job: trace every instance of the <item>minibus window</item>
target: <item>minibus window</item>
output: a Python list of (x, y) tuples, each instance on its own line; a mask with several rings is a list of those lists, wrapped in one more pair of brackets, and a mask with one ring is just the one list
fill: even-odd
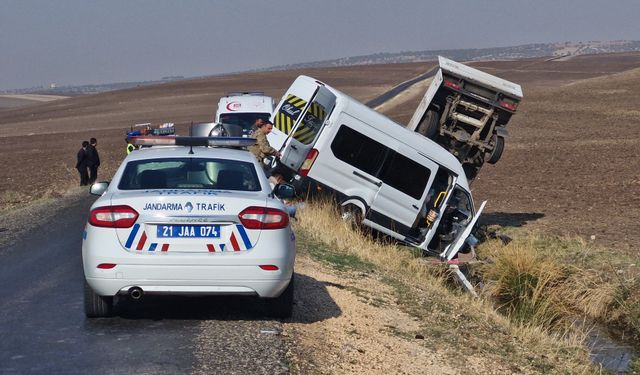
[(379, 169), (386, 154), (389, 149), (382, 144), (344, 125), (342, 125), (338, 131), (331, 145), (331, 149), (336, 158), (352, 166), (373, 176), (377, 176)]
[(430, 175), (430, 170), (424, 166), (410, 159), (405, 156), (394, 151), (390, 151), (388, 156), (384, 163), (380, 176), (381, 180), (386, 184), (417, 200), (421, 198), (424, 191)]

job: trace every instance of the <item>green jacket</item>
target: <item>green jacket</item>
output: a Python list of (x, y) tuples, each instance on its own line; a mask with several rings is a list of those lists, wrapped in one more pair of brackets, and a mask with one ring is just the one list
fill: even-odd
[(256, 144), (249, 147), (249, 151), (252, 152), (259, 162), (262, 162), (265, 157), (275, 155), (277, 154), (278, 150), (270, 146), (266, 136), (263, 132), (258, 129), (254, 129), (249, 136), (256, 139)]

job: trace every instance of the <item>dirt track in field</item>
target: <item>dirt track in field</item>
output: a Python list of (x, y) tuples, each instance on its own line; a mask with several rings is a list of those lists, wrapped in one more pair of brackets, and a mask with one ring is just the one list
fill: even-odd
[[(596, 243), (621, 250), (631, 250), (640, 238), (640, 102), (640, 53), (584, 56), (564, 61), (527, 60), (498, 62), (477, 62), (472, 64), (487, 72), (522, 84), (525, 97), (516, 115), (508, 125), (510, 134), (502, 160), (494, 166), (486, 166), (473, 185), (475, 203), (489, 199), (484, 222), (542, 230), (547, 233), (577, 235), (589, 240), (594, 236)], [(258, 73), (190, 80), (36, 104), (24, 108), (0, 110), (0, 151), (3, 166), (0, 172), (0, 208), (18, 207), (37, 198), (60, 195), (58, 191), (76, 186), (75, 155), (82, 141), (92, 137), (98, 138), (102, 163), (99, 177), (108, 179), (124, 156), (124, 133), (132, 124), (144, 122), (175, 122), (183, 135), (191, 121), (208, 121), (213, 117), (219, 97), (230, 91), (260, 90), (278, 99), (298, 74), (306, 74), (321, 80), (364, 102), (402, 82), (423, 73), (433, 67), (432, 63), (402, 64)], [(400, 123), (407, 123), (424, 91), (412, 89), (399, 100), (383, 108), (384, 113)]]

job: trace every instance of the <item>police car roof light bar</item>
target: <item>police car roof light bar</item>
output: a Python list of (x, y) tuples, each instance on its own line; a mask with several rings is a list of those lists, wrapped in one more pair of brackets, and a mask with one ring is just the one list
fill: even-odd
[(165, 145), (188, 146), (234, 147), (246, 147), (256, 144), (256, 138), (236, 137), (209, 137), (187, 136), (134, 136), (127, 138), (130, 143), (137, 146), (154, 146)]

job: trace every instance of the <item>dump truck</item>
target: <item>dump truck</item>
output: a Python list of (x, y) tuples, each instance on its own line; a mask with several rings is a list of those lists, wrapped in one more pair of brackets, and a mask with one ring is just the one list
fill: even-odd
[(495, 164), (501, 158), (508, 133), (506, 127), (523, 97), (521, 86), (512, 82), (508, 81), (446, 58), (438, 56), (439, 68), (433, 78), (432, 82), (406, 127), (436, 142), (455, 156), (461, 163), (469, 181), (474, 179), (485, 162)]

